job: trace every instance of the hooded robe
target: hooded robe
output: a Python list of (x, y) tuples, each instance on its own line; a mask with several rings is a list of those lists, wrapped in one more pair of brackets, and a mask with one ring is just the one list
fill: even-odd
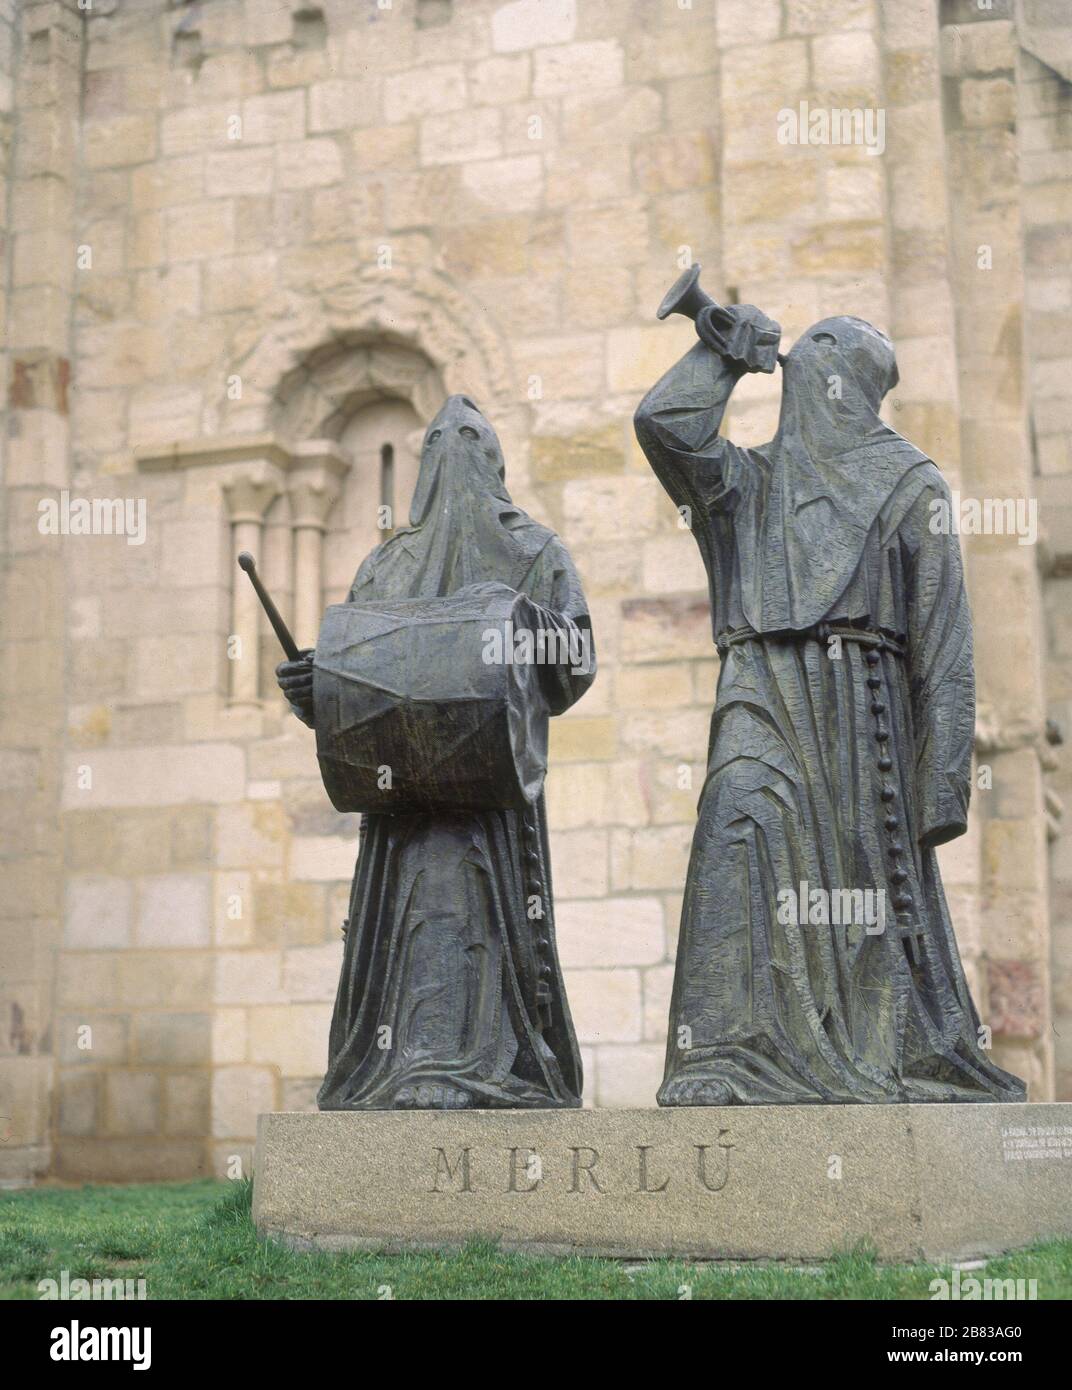
[(783, 361), (783, 406), (776, 438), (763, 448), (738, 448), (718, 434), (726, 403), (745, 366), (727, 348), (716, 310), (706, 309), (696, 321), (701, 340), (657, 383), (636, 412), (636, 433), (658, 478), (690, 523), (708, 572), (714, 635), (722, 660), (682, 915), (661, 1104), (800, 1103), (1023, 1100), (1024, 1085), (991, 1062), (963, 973), (934, 850), (966, 829), (974, 724), (972, 632), (958, 540), (933, 521), (950, 494), (935, 464), (879, 418), (880, 401), (898, 377), (887, 337), (859, 319), (833, 318), (812, 326)]
[[(581, 1105), (581, 1065), (555, 948), (552, 887), (543, 795), (528, 810), (365, 815), (345, 934), (344, 957), (329, 1039), (329, 1067), (318, 1097), (320, 1109), (569, 1107)], [(348, 602), (441, 597), (491, 581), (507, 585), (541, 606), (543, 623), (566, 640), (557, 650), (576, 652), (590, 637), (590, 621), (577, 574), (559, 537), (514, 506), (505, 487), (502, 452), (494, 430), (470, 400), (457, 395), (449, 399), (426, 432), (409, 524), (372, 552), (357, 572)], [(539, 669), (550, 713), (562, 713), (594, 679), (594, 662), (583, 665), (549, 664)]]

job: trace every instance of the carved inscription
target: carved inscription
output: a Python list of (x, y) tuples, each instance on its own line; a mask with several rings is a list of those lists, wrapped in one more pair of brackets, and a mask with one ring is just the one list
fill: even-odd
[(721, 1128), (714, 1143), (676, 1144), (646, 1144), (599, 1149), (588, 1145), (555, 1146), (538, 1152), (524, 1147), (476, 1149), (468, 1146), (453, 1148), (433, 1147), (431, 1155), (429, 1190), (436, 1193), (469, 1194), (497, 1192), (526, 1196), (543, 1191), (600, 1196), (622, 1196), (634, 1193), (658, 1195), (686, 1187), (697, 1192), (714, 1194), (723, 1191), (730, 1177), (730, 1158), (734, 1143), (727, 1138), (730, 1130)]

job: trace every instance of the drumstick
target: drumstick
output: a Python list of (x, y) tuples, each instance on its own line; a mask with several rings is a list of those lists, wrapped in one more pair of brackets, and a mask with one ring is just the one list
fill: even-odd
[(261, 582), (256, 570), (255, 558), (248, 552), (243, 551), (237, 557), (237, 564), (248, 576), (256, 592), (288, 659), (292, 661), (302, 661), (302, 655), (284, 620)]

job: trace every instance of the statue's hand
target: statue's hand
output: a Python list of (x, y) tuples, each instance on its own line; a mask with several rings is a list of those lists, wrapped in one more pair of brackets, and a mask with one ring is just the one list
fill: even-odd
[(713, 305), (701, 309), (696, 319), (697, 332), (702, 341), (722, 356), (734, 362), (749, 372), (773, 372), (776, 364), (781, 333), (780, 325), (753, 305)]
[(277, 681), (295, 715), (310, 727), (314, 727), (313, 662), (314, 649), (308, 648), (303, 651), (299, 660), (281, 662), (276, 669)]

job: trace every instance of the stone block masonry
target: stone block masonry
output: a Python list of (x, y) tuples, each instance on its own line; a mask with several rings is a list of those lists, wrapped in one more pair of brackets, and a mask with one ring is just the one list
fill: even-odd
[[(1067, 371), (1069, 346), (1067, 70), (1028, 0), (1020, 33), (1008, 9), (918, 0), (477, 0), (381, 7), (349, 0), (204, 0), (200, 5), (25, 0), (0, 6), (0, 138), (4, 384), (0, 846), (6, 883), (0, 927), (0, 1113), (21, 1117), (0, 1151), (4, 1176), (167, 1177), (248, 1171), (258, 1112), (313, 1104), (358, 833), (323, 797), (310, 733), (287, 714), (271, 683), (276, 644), (234, 592), (233, 539), (256, 535), (261, 570), (288, 619), (340, 598), (376, 532), (381, 444), (393, 442), (402, 514), (409, 444), (449, 391), (470, 392), (500, 428), (514, 497), (566, 540), (593, 604), (600, 679), (554, 731), (548, 791), (562, 955), (583, 1047), (589, 1105), (650, 1106), (659, 1078), (685, 868), (718, 670), (696, 548), (639, 455), (629, 423), (638, 398), (689, 342), (689, 324), (654, 325), (654, 308), (687, 259), (700, 260), (712, 296), (760, 304), (793, 336), (825, 313), (861, 314), (893, 334), (902, 372), (889, 417), (968, 495), (1040, 494), (1045, 546), (1001, 548), (1001, 538), (964, 537), (979, 642), (980, 760), (994, 786), (975, 790), (971, 833), (941, 856), (965, 959), (999, 1061), (1030, 1080), (1032, 1099), (1072, 1098), (1072, 940), (1065, 923), (1072, 872), (1059, 809), (1067, 780), (1055, 740), (1072, 722)], [(38, 505), (62, 493), (146, 501), (146, 537), (41, 535)], [(779, 112), (801, 104), (885, 112), (885, 149), (778, 142)], [(777, 408), (771, 381), (747, 381), (727, 430), (745, 445), (770, 437)]]

